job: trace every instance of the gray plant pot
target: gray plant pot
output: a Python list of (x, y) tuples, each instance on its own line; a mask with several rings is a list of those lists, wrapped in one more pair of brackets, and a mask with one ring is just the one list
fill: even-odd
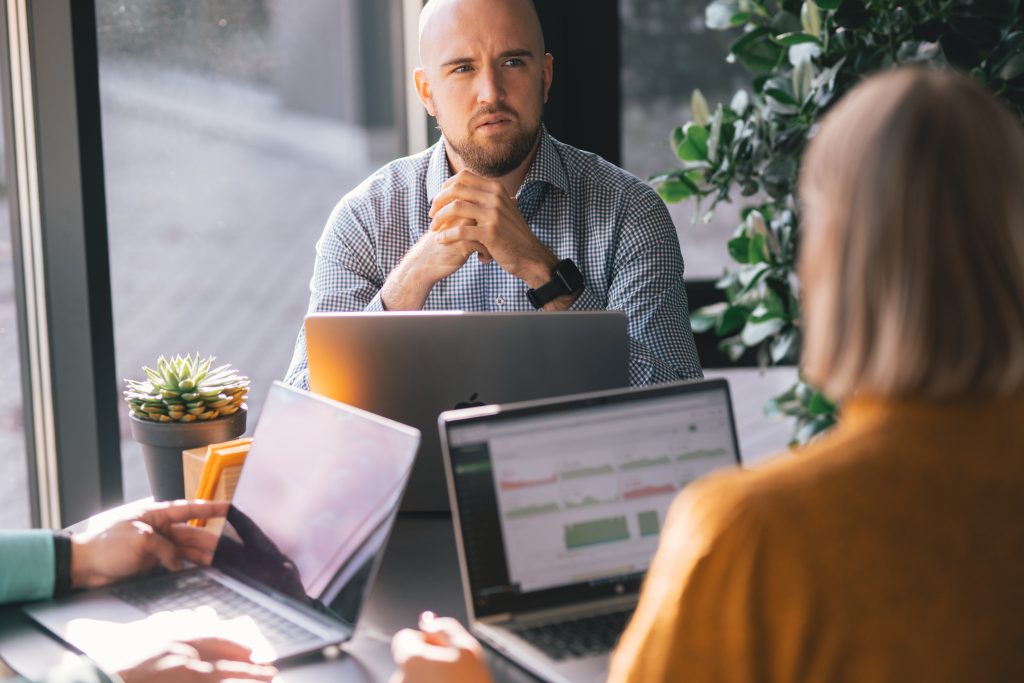
[(142, 448), (147, 475), (154, 499), (159, 501), (181, 499), (184, 495), (182, 451), (234, 439), (242, 435), (245, 431), (247, 410), (243, 408), (233, 415), (208, 421), (160, 423), (140, 419), (129, 414), (132, 437)]

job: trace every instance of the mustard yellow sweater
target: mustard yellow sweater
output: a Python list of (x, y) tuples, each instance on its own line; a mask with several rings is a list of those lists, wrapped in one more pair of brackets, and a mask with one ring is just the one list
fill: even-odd
[(755, 471), (718, 475), (689, 488), (673, 505), (635, 615), (612, 659), (611, 682), (863, 682), (1024, 681), (1024, 396), (1010, 401), (948, 404), (851, 401), (830, 437)]

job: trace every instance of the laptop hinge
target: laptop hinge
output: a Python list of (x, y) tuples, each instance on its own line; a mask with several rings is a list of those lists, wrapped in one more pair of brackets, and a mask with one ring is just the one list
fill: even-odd
[(516, 623), (528, 624), (538, 622), (547, 623), (583, 617), (595, 614), (628, 610), (635, 608), (638, 598), (636, 593), (625, 596), (617, 596), (610, 598), (550, 608), (513, 613), (504, 613), (476, 619), (478, 623), (490, 625)]
[(500, 614), (490, 615), (485, 617), (477, 618), (476, 621), (482, 624), (491, 624), (504, 623), (512, 620), (513, 616), (511, 613), (502, 613)]

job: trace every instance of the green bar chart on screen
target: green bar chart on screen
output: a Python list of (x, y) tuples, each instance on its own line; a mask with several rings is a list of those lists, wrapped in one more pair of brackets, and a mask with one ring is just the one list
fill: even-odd
[(643, 511), (637, 515), (641, 536), (649, 536), (656, 535), (660, 532), (660, 528), (657, 511)]
[(571, 550), (592, 545), (626, 540), (630, 538), (627, 522), (625, 516), (619, 516), (565, 525), (564, 529), (565, 535), (565, 546), (567, 550)]

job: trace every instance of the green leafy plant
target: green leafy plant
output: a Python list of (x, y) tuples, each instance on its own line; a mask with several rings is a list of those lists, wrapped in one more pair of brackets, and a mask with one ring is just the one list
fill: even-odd
[(123, 394), (134, 416), (140, 419), (161, 422), (181, 422), (204, 421), (232, 415), (245, 407), (250, 382), (248, 378), (240, 375), (228, 364), (212, 369), (213, 355), (201, 360), (198, 354), (183, 357), (179, 355), (167, 361), (162, 355), (158, 360), (156, 370), (146, 367), (142, 368), (148, 380), (140, 381), (126, 379)]
[[(671, 132), (671, 144), (682, 165), (650, 178), (665, 201), (696, 200), (695, 216), (701, 215), (701, 204), (707, 201), (706, 221), (721, 202), (745, 201), (740, 223), (728, 244), (729, 255), (739, 266), (717, 282), (727, 301), (694, 311), (690, 319), (695, 332), (712, 331), (721, 338), (720, 347), (733, 361), (752, 348), (761, 367), (798, 361), (801, 343), (799, 285), (795, 271), (800, 234), (800, 211), (795, 195), (800, 159), (809, 135), (822, 115), (848, 90), (868, 74), (898, 65), (917, 63), (961, 69), (1002, 98), (1024, 119), (1024, 21), (1021, 17), (1021, 0), (927, 0), (901, 3), (870, 0), (780, 0), (715, 0), (706, 6), (705, 23), (710, 29), (739, 31), (728, 58), (740, 62), (753, 73), (750, 90), (737, 92), (730, 102), (711, 109), (699, 90), (691, 98), (692, 121)], [(822, 394), (802, 381), (767, 404), (766, 411), (796, 419), (795, 441), (804, 442), (835, 423), (835, 405)]]

